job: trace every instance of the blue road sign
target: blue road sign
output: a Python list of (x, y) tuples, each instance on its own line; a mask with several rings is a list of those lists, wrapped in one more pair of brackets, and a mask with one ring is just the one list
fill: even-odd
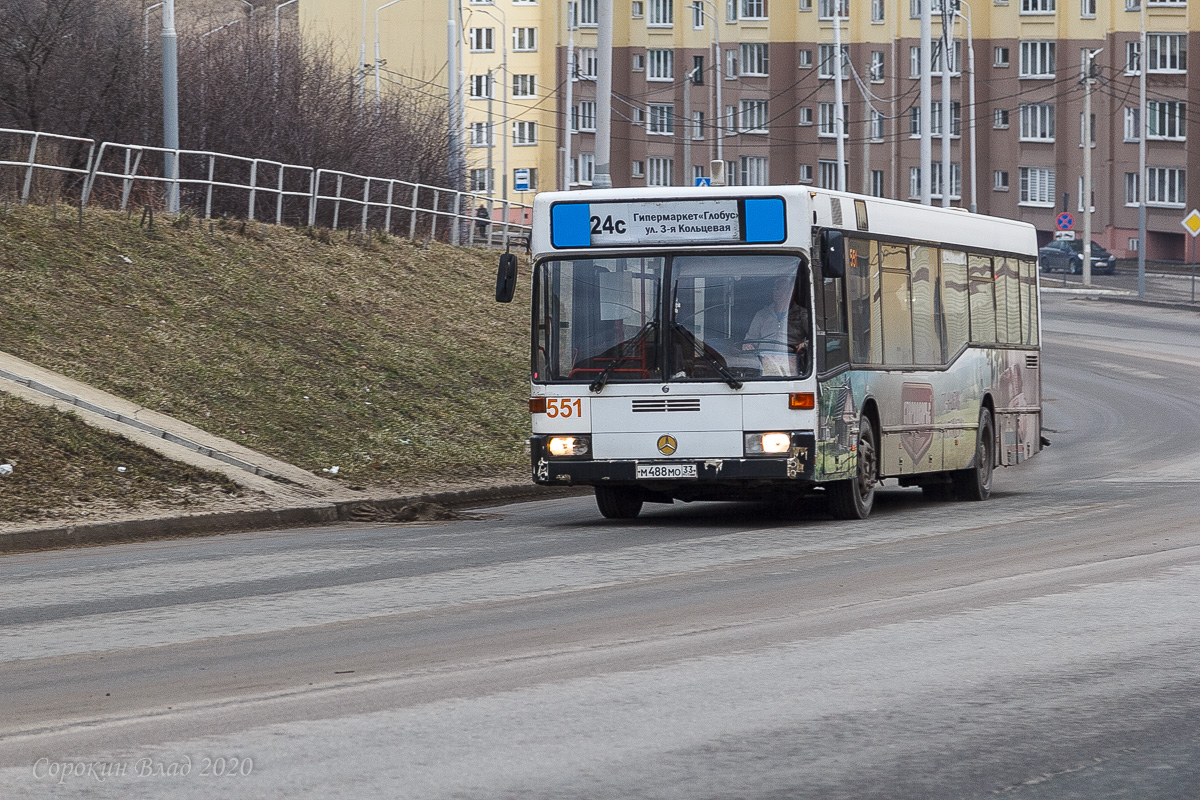
[(698, 187), (705, 186), (711, 186), (711, 177), (694, 177), (694, 186)]
[(521, 192), (528, 192), (530, 189), (530, 171), (527, 169), (516, 169), (514, 172), (514, 191)]
[(1061, 212), (1056, 219), (1056, 227), (1060, 230), (1072, 230), (1074, 222), (1073, 217), (1069, 212)]

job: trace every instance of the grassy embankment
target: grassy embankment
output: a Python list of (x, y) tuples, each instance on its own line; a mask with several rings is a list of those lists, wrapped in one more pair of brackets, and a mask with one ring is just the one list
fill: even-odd
[[(89, 210), (81, 232), (74, 214), (54, 215), (50, 208), (9, 208), (0, 217), (0, 349), (316, 472), (337, 464), (338, 479), (353, 485), (407, 487), (445, 477), (462, 479), (520, 470), (527, 427), (527, 305), (493, 303), (495, 251), (418, 244), (377, 234), (361, 240), (358, 235), (181, 219), (143, 227), (136, 216)], [(13, 401), (0, 405), (0, 462), (11, 461), (19, 470), (0, 484), (0, 521), (26, 515), (12, 479), (24, 476), (26, 497), (41, 490), (48, 503), (79, 503), (81, 498), (102, 496), (105, 487), (88, 480), (68, 484), (62, 470), (30, 475), (39, 441), (68, 459), (98, 459), (115, 470), (117, 456), (98, 437), (67, 435), (44, 414), (17, 413)], [(163, 474), (165, 484), (213, 485), (212, 475)]]

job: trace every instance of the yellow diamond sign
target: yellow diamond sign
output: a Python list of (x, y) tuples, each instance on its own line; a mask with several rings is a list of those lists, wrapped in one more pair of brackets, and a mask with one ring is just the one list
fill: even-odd
[(1189, 232), (1194, 237), (1200, 234), (1200, 211), (1194, 209), (1180, 222)]

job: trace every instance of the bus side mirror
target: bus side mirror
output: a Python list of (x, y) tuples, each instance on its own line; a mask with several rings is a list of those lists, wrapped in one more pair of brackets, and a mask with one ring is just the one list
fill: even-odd
[(511, 253), (500, 254), (497, 276), (495, 298), (497, 302), (508, 303), (512, 301), (515, 291), (517, 272), (517, 257)]
[(822, 272), (823, 276), (839, 278), (845, 276), (845, 248), (843, 235), (840, 231), (832, 230), (826, 230), (821, 232), (820, 245), (820, 253)]

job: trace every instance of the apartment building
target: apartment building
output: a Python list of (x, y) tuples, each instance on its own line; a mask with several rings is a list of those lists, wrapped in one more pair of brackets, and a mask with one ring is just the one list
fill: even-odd
[[(1188, 236), (1179, 222), (1200, 200), (1188, 201), (1187, 174), (1200, 166), (1187, 146), (1188, 111), (1197, 108), (1187, 66), (1196, 26), (1187, 0), (961, 0), (954, 7), (953, 46), (942, 57), (940, 0), (933, 0), (932, 120), (920, 118), (920, 1), (909, 0), (614, 0), (611, 176), (614, 186), (692, 185), (715, 158), (725, 161), (728, 182), (740, 184), (797, 183), (833, 187), (838, 172), (835, 82), (841, 80), (847, 190), (917, 200), (926, 179), (936, 204), (948, 192), (951, 204), (1034, 223), (1048, 241), (1059, 211), (1081, 212), (1089, 194), (1096, 240), (1121, 257), (1135, 254), (1138, 222), (1139, 72), (1147, 69), (1148, 258), (1183, 259)], [(536, 190), (590, 186), (595, 169), (597, 0), (460, 0), (463, 82), (467, 98), (463, 132), (470, 185), (497, 196), (528, 200)], [(403, 0), (378, 12), (382, 76), (430, 92), (446, 92), (446, 2)], [(373, 69), (374, 16), (385, 0), (301, 0), (302, 25), (339, 33), (354, 64), (361, 49)], [(1092, 95), (1092, 186), (1083, 192), (1083, 74), (1088, 52), (1096, 51)], [(930, 124), (934, 161), (930, 176), (920, 175), (920, 131)], [(942, 70), (950, 71), (951, 123), (942, 131)], [(943, 134), (951, 139), (951, 167), (944, 176), (939, 156)], [(842, 58), (834, 51), (834, 14), (841, 18)], [(1139, 52), (1143, 1), (1147, 33), (1146, 58)], [(528, 178), (527, 192), (514, 192), (517, 178)]]

